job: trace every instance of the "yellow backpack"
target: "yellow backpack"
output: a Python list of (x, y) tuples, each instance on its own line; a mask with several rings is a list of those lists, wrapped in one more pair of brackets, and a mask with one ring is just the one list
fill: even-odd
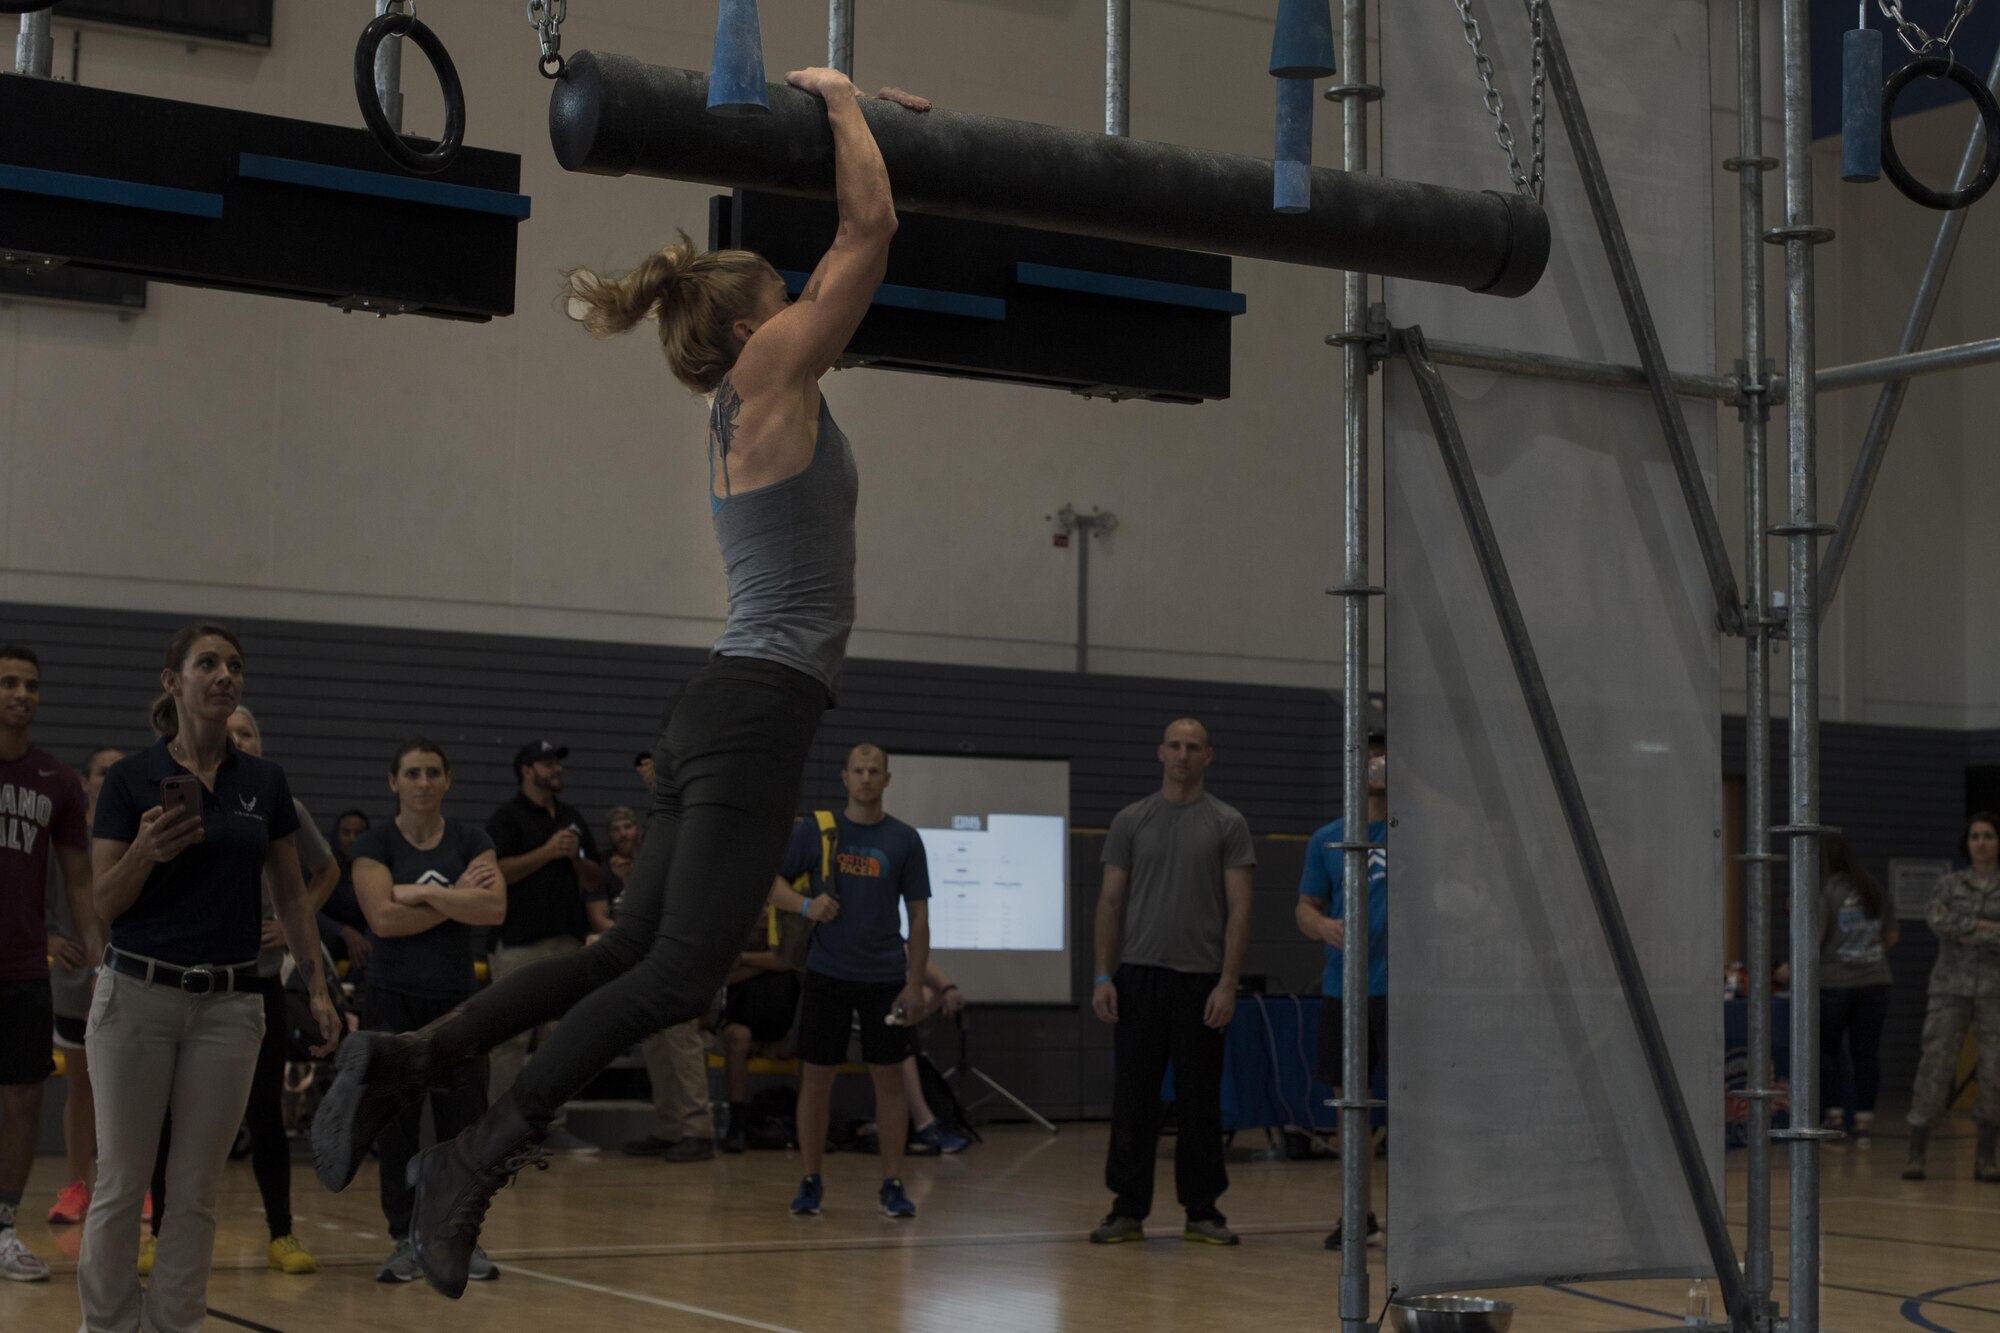
[[(767, 912), (767, 946), (789, 970), (805, 971), (811, 935), (817, 923), (801, 914), (772, 910)], [(823, 891), (838, 897), (834, 887), (833, 860), (839, 837), (836, 818), (830, 810), (815, 811), (815, 820), (820, 833), (822, 856), (820, 879)], [(812, 875), (809, 869), (792, 880), (793, 890), (803, 896), (810, 896)]]

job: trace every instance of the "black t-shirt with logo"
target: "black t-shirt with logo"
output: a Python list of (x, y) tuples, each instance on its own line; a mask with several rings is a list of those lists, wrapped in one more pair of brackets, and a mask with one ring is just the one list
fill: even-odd
[[(473, 927), (461, 922), (446, 920), (418, 934), (377, 939), (367, 970), (369, 987), (434, 998), (457, 999), (470, 994), (474, 984)], [(448, 821), (437, 846), (422, 850), (411, 844), (392, 820), (365, 831), (351, 847), (353, 861), (369, 860), (387, 867), (393, 884), (425, 884), (446, 887), (455, 884), (475, 858), (495, 848), (490, 836), (475, 825)]]
[[(586, 936), (587, 918), (576, 863), (560, 857), (507, 887), (507, 915), (495, 934), (498, 944), (513, 946), (532, 944), (567, 934), (580, 941)], [(518, 793), (491, 815), (485, 828), (500, 859), (519, 857), (542, 847), (559, 831), (567, 827), (579, 835), (581, 859), (602, 863), (587, 822), (576, 810), (557, 801), (552, 813)]]

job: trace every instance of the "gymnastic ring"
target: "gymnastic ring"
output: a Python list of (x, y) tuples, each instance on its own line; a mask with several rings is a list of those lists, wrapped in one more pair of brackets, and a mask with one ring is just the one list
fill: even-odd
[[(1979, 201), (2000, 178), (2000, 105), (1982, 81), (1967, 68), (1946, 57), (1931, 56), (1914, 60), (1897, 70), (1886, 82), (1883, 96), (1881, 158), (1883, 171), (1906, 197), (1923, 206), (1942, 211), (1954, 211)], [(1923, 184), (1909, 172), (1896, 149), (1893, 134), (1893, 106), (1903, 91), (1915, 78), (1926, 77), (1947, 77), (1964, 89), (1976, 105), (1985, 128), (1984, 158), (1977, 176), (1963, 187), (1942, 193)]]
[[(450, 167), (463, 146), (466, 112), (463, 89), (457, 71), (443, 43), (427, 25), (406, 13), (391, 11), (375, 17), (364, 30), (355, 52), (354, 77), (357, 96), (364, 119), (377, 142), (392, 159), (411, 173), (434, 175)], [(443, 136), (430, 151), (415, 150), (390, 124), (380, 104), (375, 84), (376, 53), (382, 41), (391, 36), (405, 36), (426, 55), (439, 81), (445, 102), (446, 120)]]

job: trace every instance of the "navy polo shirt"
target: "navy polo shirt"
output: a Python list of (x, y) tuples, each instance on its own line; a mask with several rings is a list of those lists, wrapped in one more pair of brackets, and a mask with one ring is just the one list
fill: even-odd
[[(272, 841), (291, 835), (299, 825), (285, 773), (277, 764), (241, 753), (230, 743), (218, 769), (213, 790), (201, 789), (203, 837), (166, 863), (153, 866), (134, 904), (110, 925), (110, 941), (117, 949), (179, 966), (249, 963), (259, 954), (263, 866)], [(129, 843), (135, 839), (143, 813), (162, 804), (160, 785), (164, 778), (189, 771), (172, 757), (164, 740), (119, 762), (108, 771), (98, 802), (93, 837)]]

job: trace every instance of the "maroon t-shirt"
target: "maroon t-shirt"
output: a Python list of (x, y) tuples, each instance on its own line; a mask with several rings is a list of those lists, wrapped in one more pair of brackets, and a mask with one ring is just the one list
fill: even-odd
[(0, 981), (33, 981), (49, 977), (45, 907), (52, 845), (82, 849), (87, 846), (86, 801), (78, 779), (67, 767), (42, 750), (31, 747), (20, 759), (0, 762)]

